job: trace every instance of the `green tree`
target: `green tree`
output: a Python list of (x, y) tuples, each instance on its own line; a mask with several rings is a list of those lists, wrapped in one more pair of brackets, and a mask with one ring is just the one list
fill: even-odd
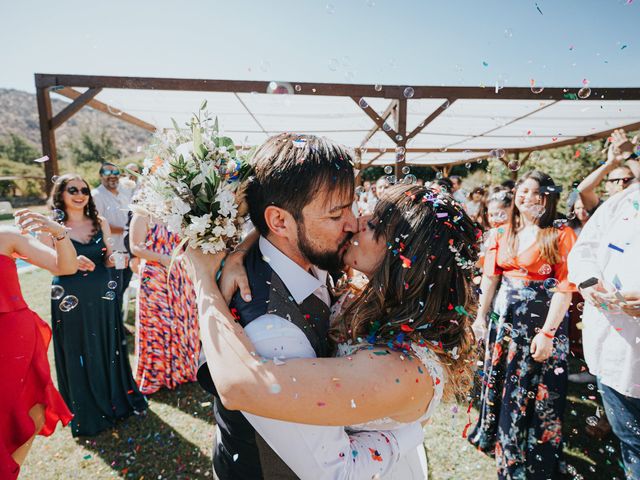
[(104, 130), (98, 135), (87, 132), (82, 132), (79, 143), (72, 143), (68, 146), (76, 164), (95, 162), (115, 161), (121, 157), (121, 151), (115, 145), (113, 141)]
[(39, 150), (27, 140), (23, 137), (14, 133), (10, 133), (6, 143), (0, 143), (0, 154), (13, 161), (21, 163), (29, 163), (42, 155)]

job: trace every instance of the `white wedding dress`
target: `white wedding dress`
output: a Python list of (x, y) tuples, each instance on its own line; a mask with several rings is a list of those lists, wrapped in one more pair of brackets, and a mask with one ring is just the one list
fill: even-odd
[[(441, 401), (443, 394), (445, 379), (444, 370), (436, 355), (426, 347), (412, 345), (412, 350), (415, 356), (433, 379), (434, 395), (425, 413), (416, 421), (423, 422), (429, 419)], [(385, 480), (420, 480), (428, 478), (428, 470), (426, 454), (423, 445), (419, 445), (416, 449), (406, 455), (400, 460), (389, 474), (384, 477)], [(350, 426), (346, 429), (354, 432), (359, 431), (393, 430), (406, 425), (388, 418), (384, 418)], [(353, 354), (361, 345), (343, 343), (338, 346), (337, 356), (341, 357)], [(347, 294), (345, 294), (335, 303), (331, 310), (332, 322), (341, 310)]]

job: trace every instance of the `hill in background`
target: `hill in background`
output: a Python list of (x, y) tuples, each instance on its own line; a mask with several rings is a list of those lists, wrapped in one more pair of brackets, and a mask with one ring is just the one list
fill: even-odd
[[(70, 157), (69, 145), (73, 142), (80, 142), (81, 132), (89, 132), (94, 133), (98, 136), (104, 132), (113, 142), (117, 149), (121, 151), (123, 158), (135, 156), (139, 147), (144, 148), (151, 138), (151, 134), (146, 131), (88, 107), (84, 107), (62, 126), (56, 130), (56, 139), (59, 153), (62, 158)], [(0, 141), (8, 138), (11, 133), (21, 136), (40, 150), (40, 134), (36, 95), (32, 93), (11, 89), (0, 88)], [(52, 98), (52, 106), (55, 115), (70, 103), (60, 99), (54, 94)], [(141, 153), (136, 156), (141, 157)]]

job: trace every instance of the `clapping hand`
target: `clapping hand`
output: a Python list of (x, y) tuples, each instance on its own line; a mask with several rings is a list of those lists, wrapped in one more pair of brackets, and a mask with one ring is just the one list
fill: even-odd
[(626, 133), (623, 129), (619, 129), (613, 131), (611, 135), (611, 143), (617, 153), (622, 159), (622, 160), (626, 160), (634, 151), (638, 143), (638, 137), (636, 136), (631, 140), (628, 139)]
[(78, 262), (78, 270), (83, 271), (93, 271), (95, 268), (95, 263), (85, 256), (80, 254), (77, 258)]

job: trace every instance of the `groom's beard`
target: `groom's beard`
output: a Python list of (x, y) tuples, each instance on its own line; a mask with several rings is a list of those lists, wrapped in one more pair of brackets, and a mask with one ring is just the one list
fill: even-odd
[(344, 266), (344, 256), (347, 251), (343, 248), (350, 240), (353, 235), (352, 233), (347, 233), (345, 238), (339, 245), (335, 251), (320, 251), (316, 250), (307, 237), (304, 225), (298, 224), (297, 228), (298, 238), (298, 249), (306, 258), (312, 264), (323, 270), (331, 272), (336, 272), (342, 270)]

